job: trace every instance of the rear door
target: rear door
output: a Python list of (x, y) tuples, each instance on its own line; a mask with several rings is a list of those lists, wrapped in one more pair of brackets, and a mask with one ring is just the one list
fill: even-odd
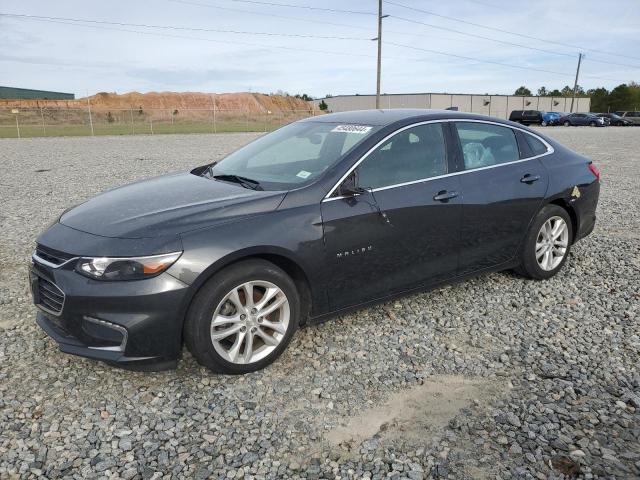
[(535, 138), (538, 153), (528, 144), (519, 146), (515, 130), (506, 126), (483, 122), (455, 121), (454, 125), (460, 147), (461, 191), (463, 198), (462, 221), (460, 237), (459, 274), (466, 274), (507, 263), (513, 259), (533, 217), (539, 209), (547, 189), (548, 177), (547, 171), (536, 156), (547, 153), (547, 145)]
[(445, 143), (451, 132), (445, 123), (431, 122), (416, 125), (400, 130), (363, 158), (355, 169), (360, 187), (367, 189), (365, 193), (345, 198), (339, 195), (323, 200), (322, 213), (326, 247), (333, 271), (329, 287), (329, 295), (332, 306), (336, 309), (369, 301), (418, 286), (437, 282), (456, 275), (460, 223), (462, 210), (458, 176), (448, 176), (450, 169)]

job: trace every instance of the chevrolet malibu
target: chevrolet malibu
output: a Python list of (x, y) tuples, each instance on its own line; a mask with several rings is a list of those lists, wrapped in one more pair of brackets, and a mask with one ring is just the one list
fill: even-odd
[(175, 367), (184, 343), (197, 361), (215, 372), (241, 374), (266, 367), (282, 353), (300, 326), (316, 322), (350, 309), (489, 272), (513, 269), (534, 280), (549, 279), (563, 267), (573, 244), (593, 231), (599, 191), (599, 172), (591, 161), (535, 131), (514, 123), (477, 115), (448, 111), (398, 109), (336, 113), (302, 120), (264, 136), (215, 163), (110, 190), (64, 212), (38, 239), (29, 275), (39, 325), (57, 342), (61, 351), (141, 370), (157, 370)]

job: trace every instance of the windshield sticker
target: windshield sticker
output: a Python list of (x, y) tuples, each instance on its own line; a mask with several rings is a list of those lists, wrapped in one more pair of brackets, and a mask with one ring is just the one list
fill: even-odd
[(301, 178), (304, 179), (308, 178), (311, 174), (312, 173), (307, 171), (301, 170), (296, 176)]
[(342, 133), (350, 133), (361, 134), (363, 135), (368, 133), (372, 128), (371, 126), (355, 125), (339, 125), (334, 128), (331, 132)]

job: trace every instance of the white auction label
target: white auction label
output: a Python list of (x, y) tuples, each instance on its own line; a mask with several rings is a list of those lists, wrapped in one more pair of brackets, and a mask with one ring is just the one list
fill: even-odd
[(372, 128), (371, 126), (355, 125), (339, 125), (334, 128), (331, 132), (344, 133), (348, 133), (365, 134), (369, 132)]

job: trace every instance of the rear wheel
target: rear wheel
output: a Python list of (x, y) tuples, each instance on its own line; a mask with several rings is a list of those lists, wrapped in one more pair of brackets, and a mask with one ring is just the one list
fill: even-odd
[(300, 307), (299, 297), (294, 283), (288, 275), (274, 264), (259, 259), (240, 262), (221, 271), (205, 283), (194, 299), (188, 313), (184, 329), (184, 336), (187, 347), (199, 363), (215, 372), (233, 374), (242, 374), (261, 369), (274, 362), (287, 346), (298, 326)]
[(547, 279), (555, 275), (562, 267), (566, 261), (570, 250), (570, 245), (573, 234), (571, 220), (566, 210), (556, 205), (547, 205), (536, 216), (525, 239), (521, 254), (521, 264), (518, 270), (523, 275), (537, 280)]

